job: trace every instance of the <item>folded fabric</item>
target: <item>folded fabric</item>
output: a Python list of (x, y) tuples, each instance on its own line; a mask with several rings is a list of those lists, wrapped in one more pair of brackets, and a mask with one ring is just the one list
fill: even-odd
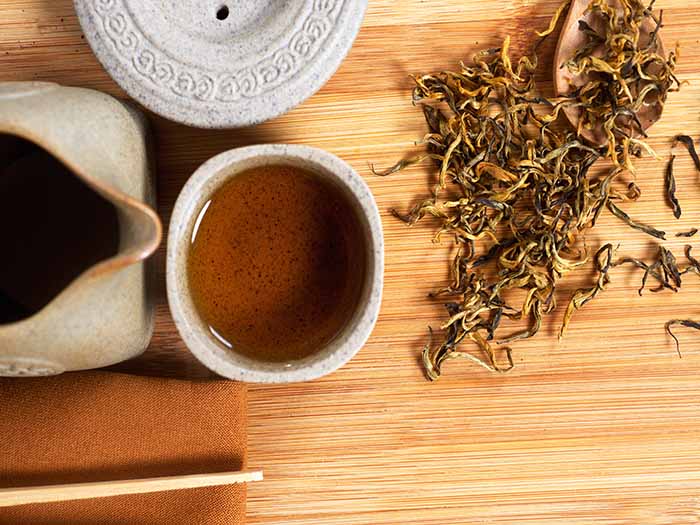
[[(105, 372), (80, 372), (49, 378), (0, 380), (0, 488), (141, 478), (238, 470), (246, 466), (246, 385), (228, 381), (188, 381), (141, 377)], [(246, 492), (244, 484), (150, 494), (0, 508), (0, 525), (178, 525), (244, 524)]]

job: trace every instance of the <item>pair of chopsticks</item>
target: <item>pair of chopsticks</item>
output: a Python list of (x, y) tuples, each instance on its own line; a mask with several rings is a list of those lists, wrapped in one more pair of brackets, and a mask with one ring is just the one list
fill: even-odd
[(218, 486), (259, 481), (263, 479), (263, 471), (241, 471), (151, 478), (128, 480), (96, 482), (45, 486), (27, 487), (0, 489), (0, 508), (37, 503), (46, 503), (126, 495), (150, 493), (186, 489)]

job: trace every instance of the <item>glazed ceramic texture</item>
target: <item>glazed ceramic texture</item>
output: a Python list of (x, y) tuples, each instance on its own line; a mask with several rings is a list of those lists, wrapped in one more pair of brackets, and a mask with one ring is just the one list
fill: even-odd
[[(384, 261), (384, 242), (380, 217), (375, 200), (364, 180), (346, 163), (328, 152), (310, 147), (290, 145), (263, 145), (242, 148), (223, 153), (208, 161), (195, 172), (186, 184), (177, 200), (171, 221), (168, 239), (166, 276), (169, 305), (178, 329), (188, 347), (197, 358), (211, 370), (227, 378), (254, 383), (286, 383), (312, 380), (331, 373), (349, 361), (364, 346), (376, 323), (382, 298)], [(251, 359), (231, 351), (213, 338), (204, 322), (200, 319), (190, 293), (187, 274), (187, 259), (198, 215), (203, 207), (220, 186), (239, 173), (257, 167), (273, 164), (287, 165), (311, 171), (329, 180), (341, 189), (361, 221), (367, 257), (363, 287), (357, 307), (342, 332), (324, 348), (306, 358), (288, 363), (267, 363)]]
[[(54, 375), (66, 371), (90, 369), (117, 363), (143, 353), (152, 336), (154, 307), (151, 301), (149, 275), (144, 261), (155, 251), (161, 240), (162, 226), (152, 207), (155, 201), (147, 143), (147, 125), (141, 114), (111, 97), (92, 90), (62, 87), (52, 83), (12, 82), (0, 84), (0, 133), (20, 137), (38, 145), (58, 159), (88, 186), (113, 204), (118, 216), (120, 242), (117, 255), (87, 269), (46, 306), (29, 318), (10, 324), (0, 324), (0, 376), (27, 376)], [(80, 231), (68, 231), (64, 235), (80, 235)]]
[(324, 85), (337, 69), (351, 47), (358, 32), (367, 6), (367, 0), (258, 0), (254, 2), (231, 0), (182, 0), (178, 3), (159, 0), (75, 0), (75, 6), (87, 39), (96, 55), (113, 78), (135, 99), (156, 113), (175, 121), (202, 128), (230, 128), (255, 124), (283, 114), (313, 94)]

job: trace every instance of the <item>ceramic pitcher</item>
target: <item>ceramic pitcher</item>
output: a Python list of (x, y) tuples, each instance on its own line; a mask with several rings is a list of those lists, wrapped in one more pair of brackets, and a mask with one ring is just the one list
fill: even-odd
[[(162, 226), (154, 210), (154, 188), (151, 177), (146, 122), (140, 113), (111, 97), (93, 90), (63, 87), (52, 83), (12, 82), (0, 84), (0, 140), (14, 140), (18, 137), (36, 144), (58, 160), (89, 187), (113, 205), (116, 212), (119, 236), (117, 253), (82, 272), (44, 307), (26, 319), (0, 325), (0, 376), (39, 376), (106, 366), (134, 357), (145, 350), (152, 336), (154, 312), (146, 260), (158, 247), (162, 234)], [(63, 235), (80, 235), (80, 231), (66, 231)], [(14, 256), (3, 252), (0, 247), (0, 257)], [(0, 192), (0, 207), (4, 197)]]

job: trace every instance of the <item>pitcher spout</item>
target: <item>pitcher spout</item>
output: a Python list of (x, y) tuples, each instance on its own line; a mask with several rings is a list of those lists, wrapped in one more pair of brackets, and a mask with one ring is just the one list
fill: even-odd
[(150, 206), (124, 195), (110, 197), (110, 199), (117, 210), (119, 221), (119, 233), (120, 239), (118, 252), (115, 256), (93, 267), (88, 273), (92, 276), (99, 275), (106, 272), (112, 272), (127, 267), (145, 260), (155, 253), (162, 240), (163, 230), (161, 221), (157, 214)]

